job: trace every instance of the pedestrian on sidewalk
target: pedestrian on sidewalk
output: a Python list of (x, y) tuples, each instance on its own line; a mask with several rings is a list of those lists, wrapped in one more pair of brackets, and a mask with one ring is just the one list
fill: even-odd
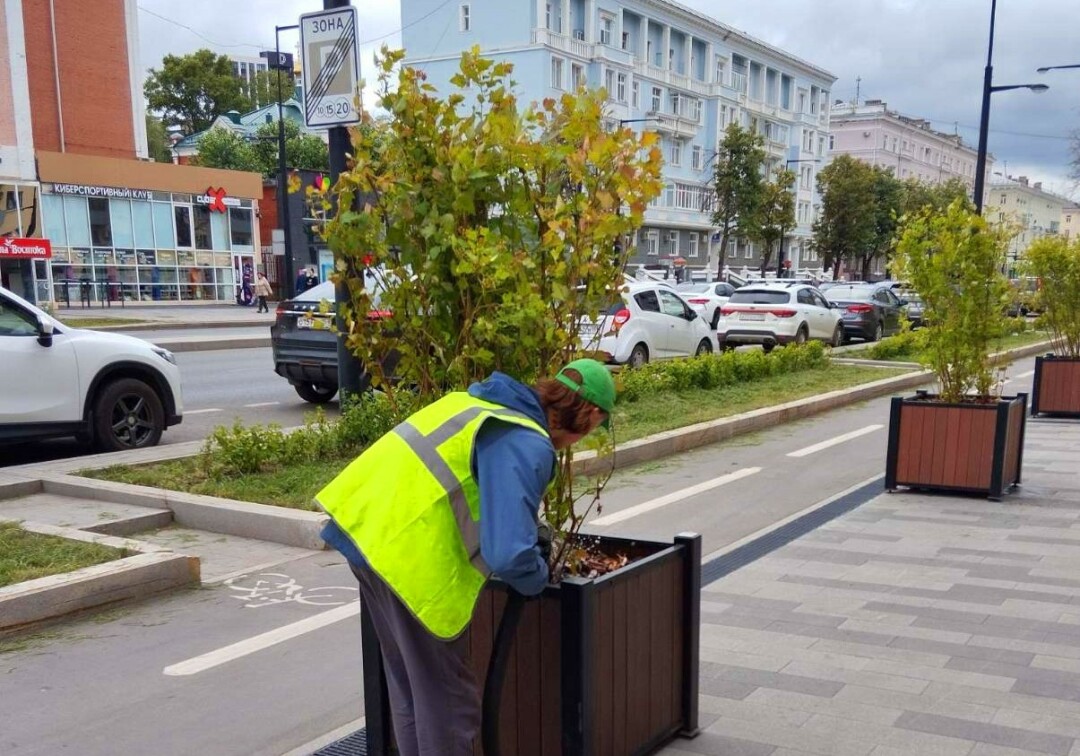
[(485, 582), (493, 573), (523, 595), (541, 593), (550, 577), (538, 515), (540, 501), (555, 474), (556, 452), (572, 445), (609, 419), (615, 400), (615, 385), (607, 368), (592, 359), (570, 362), (553, 378), (541, 379), (534, 389), (498, 372), (464, 392), (454, 392), (419, 411), (369, 447), (315, 497), (331, 517), (321, 536), (348, 559), (381, 646), (397, 746), (402, 756), (470, 755), (481, 725), (482, 693), (467, 659), (467, 638), (463, 638)]
[(318, 285), (320, 281), (313, 266), (309, 266), (306, 271), (304, 289), (306, 291), (311, 289)]
[(272, 288), (270, 283), (265, 274), (261, 271), (257, 273), (254, 291), (258, 304), (257, 313), (269, 312), (267, 300), (272, 294)]

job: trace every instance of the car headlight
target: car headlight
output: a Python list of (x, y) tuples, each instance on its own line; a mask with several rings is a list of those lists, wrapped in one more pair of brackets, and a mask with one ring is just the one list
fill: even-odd
[(173, 365), (177, 364), (175, 357), (172, 352), (166, 349), (158, 347), (153, 347), (154, 353)]

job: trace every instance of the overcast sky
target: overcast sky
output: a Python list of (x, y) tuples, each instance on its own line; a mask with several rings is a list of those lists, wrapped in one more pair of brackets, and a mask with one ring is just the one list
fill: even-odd
[[(857, 77), (861, 77), (861, 99), (879, 98), (904, 114), (930, 119), (936, 129), (952, 133), (956, 128), (971, 146), (976, 143), (991, 0), (681, 0), (689, 6), (831, 71), (837, 78), (832, 99), (854, 99)], [(1051, 91), (1039, 95), (1023, 90), (994, 94), (989, 146), (997, 161), (994, 169), (1015, 176), (1026, 175), (1059, 194), (1080, 196), (1068, 176), (1069, 134), (1080, 126), (1080, 69), (1035, 74), (1036, 67), (1080, 63), (1080, 5), (1074, 0), (1001, 0), (998, 4), (994, 65), (994, 85), (1047, 83)], [(318, 0), (139, 0), (142, 67), (155, 67), (166, 53), (183, 54), (205, 46), (222, 53), (257, 56), (259, 49), (273, 49), (275, 25), (295, 24), (298, 14), (323, 7)], [(371, 55), (382, 43), (401, 45), (399, 0), (357, 1), (361, 26), (362, 70), (371, 71)], [(282, 49), (293, 50), (296, 36), (282, 33)], [(500, 0), (475, 0), (476, 6)]]

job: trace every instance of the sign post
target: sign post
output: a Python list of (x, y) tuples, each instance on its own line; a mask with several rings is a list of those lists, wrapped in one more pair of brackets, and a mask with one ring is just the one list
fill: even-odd
[[(360, 122), (358, 98), (359, 74), (359, 45), (357, 13), (348, 0), (323, 0), (323, 11), (301, 15), (300, 19), (301, 47), (305, 123), (311, 128), (329, 128), (329, 161), (331, 186), (336, 186), (339, 175), (347, 169), (346, 157), (351, 145), (347, 126)], [(359, 361), (345, 345), (349, 327), (342, 310), (350, 299), (347, 283), (343, 279), (335, 286), (335, 307), (336, 311), (339, 402), (343, 409), (367, 387), (364, 372)], [(354, 275), (357, 271), (340, 271), (343, 276)]]

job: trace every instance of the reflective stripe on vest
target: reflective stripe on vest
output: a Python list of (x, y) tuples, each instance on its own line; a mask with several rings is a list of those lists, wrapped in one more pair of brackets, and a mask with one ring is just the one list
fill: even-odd
[(526, 427), (547, 436), (547, 430), (519, 412), (460, 393), (451, 394), (419, 411), (373, 444), (318, 494), (317, 500), (350, 538), (369, 564), (431, 633), (446, 640), (459, 635), (469, 623), (478, 593), (491, 572), (480, 554), (479, 491), (470, 466), (477, 432), (486, 420), (495, 419)]

